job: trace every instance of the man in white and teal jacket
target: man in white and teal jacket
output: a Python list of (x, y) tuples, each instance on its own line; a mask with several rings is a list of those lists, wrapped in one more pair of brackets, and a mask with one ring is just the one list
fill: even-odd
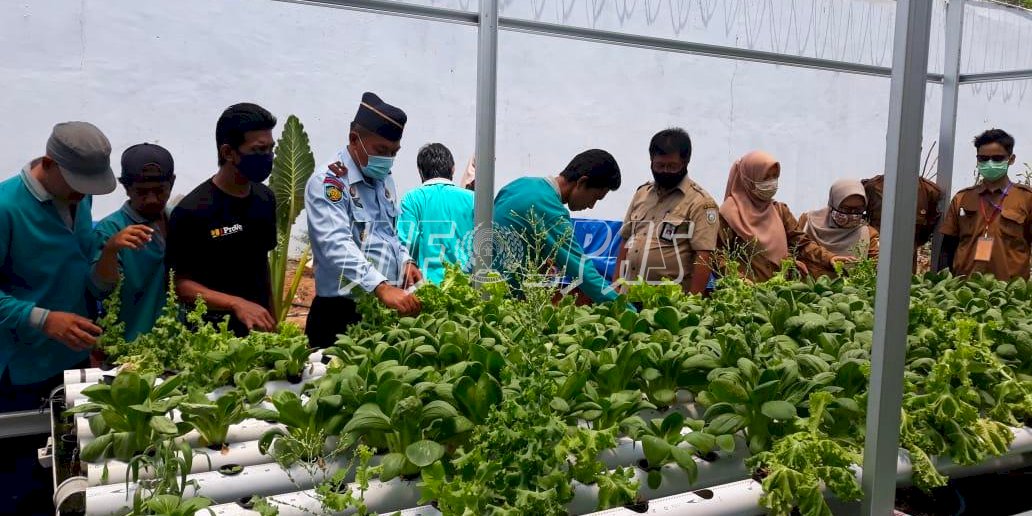
[(84, 364), (101, 331), (89, 318), (90, 258), (93, 244), (92, 233), (91, 196), (111, 193), (115, 188), (115, 178), (110, 166), (110, 142), (98, 128), (86, 122), (67, 122), (55, 126), (43, 156), (32, 161), (17, 175), (0, 183), (0, 412), (38, 408), (53, 387), (61, 383), (63, 370)]

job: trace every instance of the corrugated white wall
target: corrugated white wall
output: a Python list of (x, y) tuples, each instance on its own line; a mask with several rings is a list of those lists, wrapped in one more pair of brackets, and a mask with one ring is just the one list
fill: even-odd
[[(7, 178), (41, 152), (53, 123), (77, 118), (94, 122), (109, 135), (118, 155), (126, 146), (146, 140), (164, 145), (175, 155), (179, 180), (175, 191), (184, 194), (215, 171), (214, 124), (223, 107), (239, 101), (257, 101), (285, 120), (288, 114), (298, 114), (309, 133), (318, 163), (330, 161), (343, 142), (360, 93), (370, 89), (408, 112), (410, 120), (394, 175), (403, 191), (418, 185), (414, 153), (423, 142), (442, 141), (455, 152), (460, 172), (474, 147), (475, 28), (263, 0), (6, 0), (0, 20), (0, 178)], [(578, 151), (597, 146), (613, 152), (625, 172), (625, 186), (583, 216), (620, 219), (636, 186), (649, 180), (647, 144), (653, 132), (675, 124), (687, 128), (696, 143), (690, 173), (719, 199), (731, 161), (753, 148), (767, 149), (782, 160), (784, 175), (781, 197), (798, 213), (825, 203), (827, 187), (837, 178), (869, 176), (883, 168), (889, 80), (617, 47), (505, 32), (500, 37), (498, 112), (498, 187), (519, 176), (556, 173)], [(503, 15), (883, 65), (890, 65), (894, 2), (886, 0), (503, 0)], [(969, 138), (989, 126), (1003, 127), (1017, 136), (1019, 159), (1032, 154), (1032, 81), (964, 87), (961, 94), (955, 184), (969, 185), (974, 161)], [(1020, 11), (975, 3), (968, 10), (964, 72), (1032, 67), (1032, 17)], [(939, 86), (929, 86), (924, 140), (929, 144), (938, 137)], [(121, 191), (95, 200), (95, 218), (105, 216), (125, 199)], [(942, 29), (933, 31), (932, 68), (942, 70)], [(422, 2), (456, 8), (476, 8), (474, 0), (426, 0)], [(941, 5), (934, 22), (942, 27)]]

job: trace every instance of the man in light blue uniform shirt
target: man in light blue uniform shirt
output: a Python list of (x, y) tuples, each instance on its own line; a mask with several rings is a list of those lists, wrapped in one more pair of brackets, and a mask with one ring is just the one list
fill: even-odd
[(417, 165), (423, 185), (405, 195), (401, 202), (401, 214), (398, 220), (398, 229), (401, 239), (428, 280), (440, 284), (445, 277), (445, 264), (455, 264), (464, 270), (470, 260), (464, 244), (474, 227), (474, 195), (472, 191), (455, 185), (453, 181), (454, 173), (454, 159), (448, 148), (439, 143), (431, 143), (421, 148), (417, 156)]
[(398, 236), (395, 223), (399, 214), (397, 193), (391, 172), (394, 157), (400, 148), (400, 141), (407, 118), (403, 111), (384, 102), (373, 93), (365, 93), (351, 127), (348, 144), (338, 155), (338, 161), (312, 176), (306, 185), (305, 206), (314, 259), (316, 294), (306, 324), (306, 332), (312, 345), (321, 348), (333, 345), (338, 335), (360, 320), (356, 305), (358, 295), (374, 294), (385, 306), (406, 315), (419, 313), (419, 301), (404, 289), (422, 280), (422, 275)]

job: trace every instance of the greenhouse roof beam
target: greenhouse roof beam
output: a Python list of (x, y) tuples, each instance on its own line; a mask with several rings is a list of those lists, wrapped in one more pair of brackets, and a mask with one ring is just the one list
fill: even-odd
[(969, 74), (962, 74), (959, 80), (960, 84), (972, 84), (990, 82), (1021, 80), (1032, 79), (1032, 69), (1017, 70)]
[(394, 15), (434, 21), (472, 25), (478, 25), (479, 13), (453, 9), (404, 3), (397, 0), (277, 0), (286, 2), (326, 7), (333, 7), (366, 12), (375, 14)]
[[(753, 62), (890, 78), (892, 69), (887, 67), (726, 46), (588, 28), (499, 16), (497, 27), (502, 30), (638, 48)], [(435, 21), (468, 25), (479, 25), (479, 13), (445, 8), (427, 6), (384, 0), (278, 0), (292, 3), (341, 8), (379, 14), (403, 16)], [(944, 75), (936, 73), (928, 73), (927, 81), (941, 84)]]

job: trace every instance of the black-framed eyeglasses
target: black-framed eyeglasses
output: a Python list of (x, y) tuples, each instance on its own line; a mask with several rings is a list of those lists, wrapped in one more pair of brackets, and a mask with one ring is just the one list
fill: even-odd
[(1011, 155), (976, 155), (977, 162), (982, 163), (990, 161), (999, 162), (1009, 161)]

